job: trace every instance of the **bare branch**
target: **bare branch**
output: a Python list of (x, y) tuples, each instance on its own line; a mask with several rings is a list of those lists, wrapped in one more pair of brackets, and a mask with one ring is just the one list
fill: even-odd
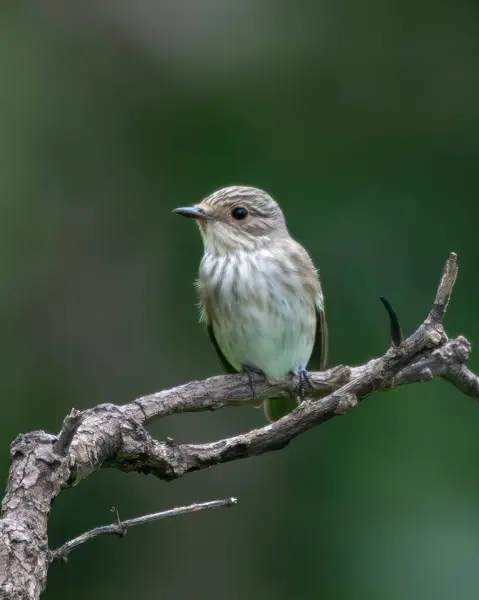
[[(262, 399), (270, 396), (287, 398), (294, 394), (299, 382), (296, 377), (286, 380), (266, 379), (253, 373), (251, 376), (254, 384), (255, 398), (251, 398), (251, 389), (246, 375), (240, 374), (215, 376), (202, 381), (193, 381), (189, 383), (140, 398), (120, 408), (126, 415), (144, 424), (171, 415), (186, 412), (213, 411), (228, 406), (236, 406), (253, 402), (257, 403)], [(327, 371), (310, 373), (312, 381), (312, 394), (317, 397), (334, 390), (349, 380), (349, 367), (337, 366)]]
[(374, 391), (391, 389), (407, 383), (423, 382), (438, 376), (442, 377), (457, 370), (461, 360), (469, 354), (469, 345), (465, 337), (447, 342), (440, 350), (427, 352), (418, 362), (401, 368), (403, 356), (394, 356), (394, 351), (390, 351), (382, 358), (376, 359), (361, 367), (350, 368), (350, 381), (331, 394), (316, 401), (306, 400), (292, 413), (275, 422), (250, 432), (208, 444), (193, 445), (187, 444), (177, 445), (171, 442), (159, 442), (149, 436), (140, 438), (131, 435), (129, 447), (124, 447), (127, 452), (107, 461), (106, 466), (118, 468), (125, 471), (138, 471), (152, 474), (166, 480), (176, 479), (187, 473), (218, 464), (261, 454), (283, 448), (296, 437), (312, 427), (339, 415), (343, 415)]
[[(446, 262), (433, 305), (425, 321), (406, 340), (401, 338), (399, 323), (393, 310), (389, 311), (393, 344), (384, 355), (358, 367), (338, 366), (322, 373), (311, 373), (312, 389), (310, 396), (294, 411), (276, 422), (239, 435), (205, 444), (178, 444), (168, 437), (165, 441), (155, 440), (145, 428), (152, 420), (183, 412), (214, 410), (251, 402), (251, 389), (247, 378), (242, 374), (214, 377), (145, 396), (123, 406), (103, 404), (77, 414), (75, 410), (66, 418), (59, 436), (53, 436), (41, 431), (18, 436), (11, 448), (12, 462), (0, 522), (0, 598), (36, 600), (45, 586), (52, 553), (48, 551), (47, 529), (49, 512), (53, 501), (62, 489), (78, 483), (84, 478), (103, 467), (153, 474), (161, 479), (170, 480), (207, 467), (280, 449), (305, 431), (336, 416), (345, 414), (374, 391), (390, 390), (402, 385), (427, 381), (435, 377), (443, 378), (474, 399), (479, 399), (479, 378), (465, 366), (471, 352), (470, 343), (462, 336), (449, 340), (443, 328), (443, 321), (457, 276), (457, 257), (452, 253)], [(297, 379), (277, 381), (254, 376), (255, 402), (266, 397), (287, 397), (295, 393), (298, 383)], [(103, 533), (123, 533), (125, 524), (117, 523), (80, 536), (53, 553), (53, 558), (59, 558), (84, 541)]]
[(115, 512), (117, 521), (109, 525), (106, 525), (95, 528), (67, 542), (56, 550), (51, 552), (50, 558), (51, 562), (67, 562), (68, 556), (73, 549), (93, 539), (102, 535), (118, 535), (123, 537), (127, 534), (128, 528), (167, 518), (183, 515), (189, 513), (234, 506), (237, 502), (237, 498), (231, 497), (231, 498), (192, 504), (188, 506), (179, 507), (134, 518), (123, 521), (120, 520), (117, 509), (113, 507), (111, 512)]

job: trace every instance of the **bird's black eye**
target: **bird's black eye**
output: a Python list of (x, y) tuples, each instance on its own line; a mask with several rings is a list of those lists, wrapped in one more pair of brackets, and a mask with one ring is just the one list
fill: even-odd
[(245, 218), (248, 214), (247, 210), (245, 208), (241, 207), (237, 207), (233, 209), (231, 215), (232, 213), (233, 218), (237, 220), (241, 220)]

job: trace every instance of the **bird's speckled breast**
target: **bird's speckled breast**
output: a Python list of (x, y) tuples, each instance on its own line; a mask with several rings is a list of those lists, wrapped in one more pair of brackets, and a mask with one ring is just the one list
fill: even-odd
[(263, 249), (256, 252), (238, 252), (222, 256), (205, 254), (201, 263), (198, 284), (204, 321), (211, 324), (219, 347), (232, 366), (238, 370), (247, 365), (260, 369), (268, 376), (281, 378), (293, 370), (306, 367), (313, 348), (316, 324), (316, 314), (315, 299), (310, 289), (304, 286), (301, 274), (292, 262), (283, 256), (273, 255), (269, 250)]

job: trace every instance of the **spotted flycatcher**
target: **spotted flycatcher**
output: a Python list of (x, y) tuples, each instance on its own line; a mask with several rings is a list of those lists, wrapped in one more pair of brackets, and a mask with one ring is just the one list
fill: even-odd
[[(225, 370), (230, 373), (242, 371), (260, 373), (278, 380), (295, 373), (300, 379), (302, 390), (309, 381), (306, 368), (311, 359), (311, 368), (323, 370), (326, 362), (328, 337), (323, 295), (317, 270), (305, 249), (290, 236), (280, 207), (267, 192), (251, 187), (233, 186), (218, 190), (195, 206), (175, 209), (175, 213), (196, 219), (204, 244), (204, 253), (200, 266), (197, 284), (200, 300), (201, 316), (213, 345)], [(265, 414), (270, 421), (277, 420), (295, 408), (302, 399), (298, 398), (271, 398), (264, 402)]]

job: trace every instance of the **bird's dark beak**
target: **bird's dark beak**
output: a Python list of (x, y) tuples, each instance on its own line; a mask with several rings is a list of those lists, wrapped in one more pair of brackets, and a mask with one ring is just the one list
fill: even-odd
[(181, 215), (185, 217), (199, 219), (204, 219), (208, 218), (204, 211), (198, 207), (195, 206), (191, 207), (182, 207), (174, 209), (173, 212), (174, 213)]

